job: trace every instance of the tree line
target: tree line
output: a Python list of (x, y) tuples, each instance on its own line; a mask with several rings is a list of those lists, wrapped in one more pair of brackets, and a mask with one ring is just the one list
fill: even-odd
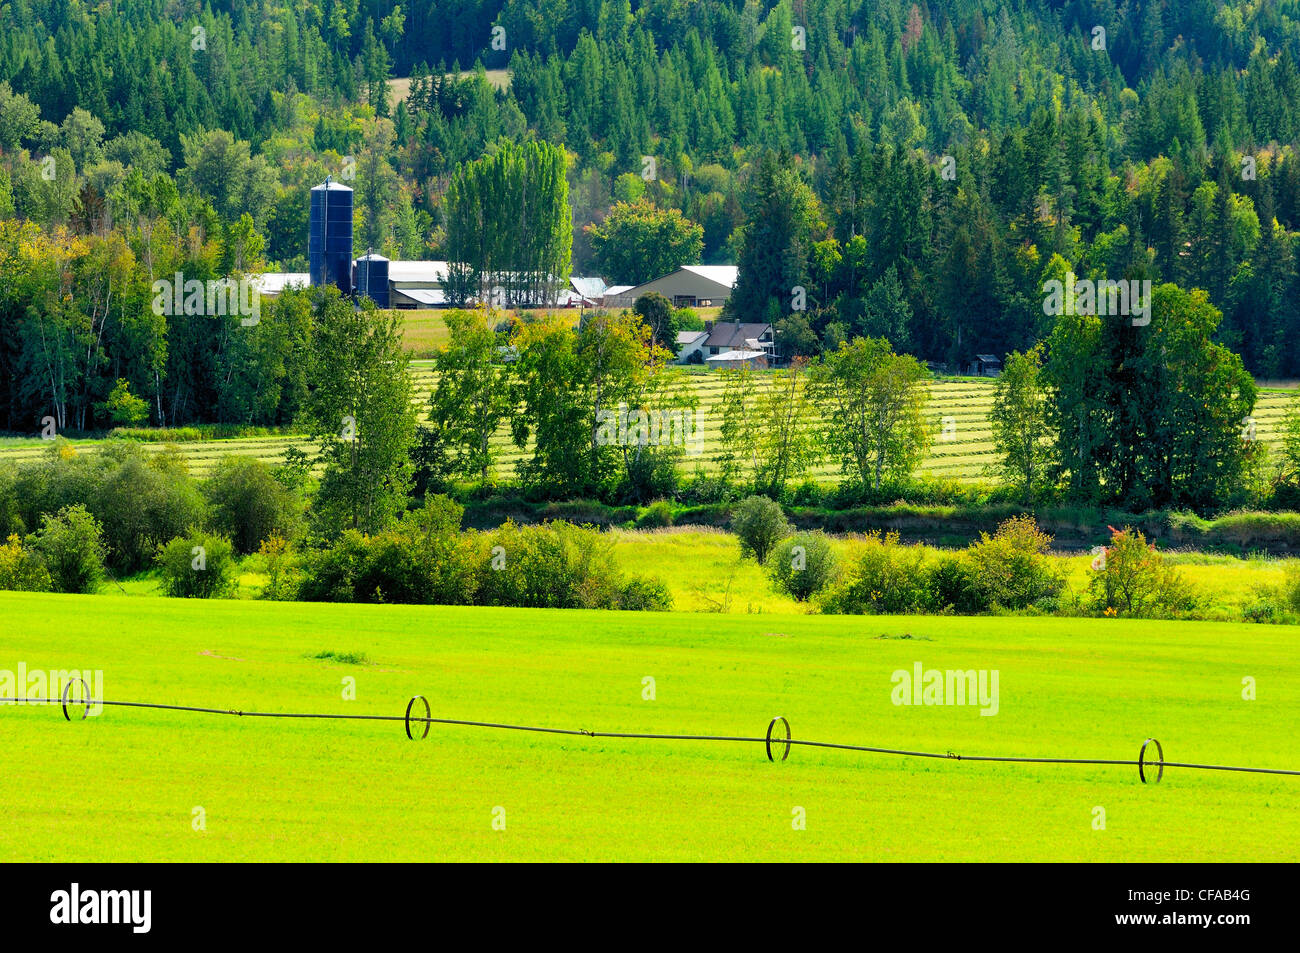
[[(497, 326), (488, 311), (453, 313), (450, 342), (440, 352), (422, 465), (442, 489), (462, 480), (488, 488), (496, 483), (497, 434), (506, 425), (515, 444), (527, 452), (515, 475), (523, 490), (545, 498), (595, 498), (642, 503), (678, 496), (687, 471), (697, 485), (713, 481), (722, 497), (745, 490), (787, 500), (819, 463), (837, 464), (846, 486), (907, 497), (938, 433), (927, 407), (933, 373), (912, 355), (897, 352), (887, 338), (860, 337), (776, 371), (724, 370), (721, 395), (705, 408), (637, 312), (590, 315), (577, 329), (554, 319)], [(1257, 438), (1252, 415), (1259, 390), (1240, 357), (1215, 339), (1221, 316), (1202, 291), (1187, 292), (1169, 283), (1154, 288), (1148, 324), (1136, 324), (1130, 316), (1060, 315), (1043, 345), (1010, 355), (996, 386), (991, 418), (997, 472), (1012, 498), (1031, 506), (1054, 501), (1143, 509), (1182, 508), (1205, 512), (1243, 501), (1251, 489), (1271, 482), (1280, 502), (1296, 482), (1300, 404), (1290, 410), (1282, 453), (1274, 461)], [(718, 426), (720, 447), (712, 459), (702, 459), (701, 427)]]
[[(75, 10), (42, 1), (0, 11), (0, 216), (100, 237), (119, 227), (137, 255), (138, 194), (164, 176), (187, 204), (197, 243), (220, 239), (236, 261), (301, 270), (307, 188), (328, 174), (356, 176), (359, 253), (458, 259), (466, 268), (516, 270), (512, 262), (490, 263), (476, 243), (510, 248), (522, 205), (489, 196), (473, 239), (464, 236), (470, 165), (530, 139), (563, 150), (572, 223), (571, 268), (627, 285), (692, 259), (742, 264), (735, 314), (781, 321), (791, 350), (813, 355), (856, 336), (882, 336), (929, 361), (962, 362), (973, 352), (1025, 351), (1044, 337), (1041, 284), (1066, 265), (1081, 277), (1138, 278), (1203, 289), (1225, 317), (1217, 333), (1257, 375), (1296, 375), (1296, 316), (1286, 303), (1298, 291), (1300, 26), (1286, 9), (1232, 2), (1009, 6), (986, 0), (941, 5), (898, 0), (676, 4), (619, 0), (514, 0), (501, 4), (348, 2), (280, 8), (258, 3), (218, 12), (187, 3)], [(472, 63), (509, 70), (509, 83), (498, 90)], [(409, 76), (409, 95), (392, 96), (387, 79)], [(548, 190), (535, 207), (562, 215)], [(672, 248), (650, 259), (626, 251)]]

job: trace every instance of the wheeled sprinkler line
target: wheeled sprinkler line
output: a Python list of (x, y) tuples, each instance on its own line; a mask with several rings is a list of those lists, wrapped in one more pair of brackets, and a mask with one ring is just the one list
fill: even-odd
[[(1161, 742), (1149, 737), (1142, 743), (1137, 760), (1058, 758), (979, 755), (967, 755), (865, 746), (793, 738), (789, 721), (783, 716), (774, 717), (769, 723), (764, 737), (618, 732), (522, 725), (433, 717), (428, 700), (422, 695), (415, 695), (408, 701), (404, 715), (364, 715), (356, 714), (263, 712), (127, 701), (91, 700), (88, 685), (79, 678), (65, 685), (59, 701), (25, 698), (0, 700), (5, 704), (59, 704), (66, 720), (73, 720), (69, 708), (81, 708), (81, 721), (87, 717), (92, 705), (141, 708), (248, 717), (383, 721), (402, 721), (408, 739), (419, 740), (426, 739), (433, 724), (612, 739), (763, 743), (768, 761), (787, 761), (794, 746), (843, 750), (908, 757), (980, 762), (1136, 766), (1142, 783), (1157, 783), (1162, 780), (1165, 768), (1175, 768), (1295, 776), (1300, 776), (1299, 770), (1165, 761)], [(78, 683), (83, 688), (82, 699), (73, 701), (71, 692)], [(418, 702), (423, 705), (424, 715), (412, 714)], [(1147, 752), (1153, 745), (1157, 759), (1148, 761)], [(423, 730), (417, 739), (413, 725), (423, 724)], [(1157, 769), (1154, 778), (1149, 780), (1148, 773), (1151, 768)]]

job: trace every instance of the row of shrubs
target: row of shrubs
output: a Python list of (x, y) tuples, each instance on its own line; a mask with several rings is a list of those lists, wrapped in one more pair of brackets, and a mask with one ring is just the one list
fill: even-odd
[(1087, 614), (1150, 618), (1192, 617), (1201, 603), (1193, 589), (1138, 530), (1112, 528), (1111, 542), (1095, 554), (1092, 574), (1085, 592), (1069, 593), (1058, 560), (1048, 554), (1052, 539), (1031, 516), (1021, 515), (1005, 520), (994, 534), (985, 533), (966, 549), (932, 555), (923, 546), (901, 544), (897, 533), (870, 532), (855, 547), (853, 555), (842, 564), (828, 538), (819, 531), (794, 533), (779, 505), (763, 497), (751, 497), (737, 506), (733, 522), (743, 554), (765, 564), (776, 587), (797, 600), (810, 602), (826, 613), (860, 614), (1032, 612), (1047, 614)]
[[(252, 458), (227, 457), (204, 482), (190, 478), (182, 458), (170, 449), (151, 455), (125, 442), (93, 455), (76, 454), (60, 443), (36, 462), (0, 471), (0, 588), (83, 592), (96, 590), (109, 570), (160, 569), (165, 592), (181, 596), (223, 596), (235, 587), (238, 557), (255, 553), (268, 574), (267, 597), (354, 601), (660, 609), (672, 602), (662, 583), (620, 577), (606, 537), (561, 519), (523, 528), (511, 521), (486, 532), (462, 532), (463, 508), (439, 496), (375, 537), (348, 533), (326, 548), (295, 549), (303, 525), (302, 466), (272, 469)], [(1200, 607), (1195, 593), (1136, 529), (1115, 530), (1084, 593), (1068, 593), (1056, 560), (1046, 554), (1052, 539), (1029, 516), (1006, 519), (992, 536), (984, 532), (967, 550), (930, 555), (923, 547), (902, 545), (896, 534), (870, 534), (843, 564), (822, 532), (794, 533), (781, 506), (764, 497), (750, 497), (726, 509), (744, 552), (767, 564), (775, 586), (828, 612), (954, 612), (1026, 611), (1162, 617), (1193, 617)], [(1281, 622), (1300, 620), (1300, 576), (1275, 591), (1260, 591), (1244, 613), (1249, 620)], [(674, 523), (673, 505), (661, 501), (642, 510), (637, 525), (664, 526)], [(582, 504), (570, 504), (543, 514), (582, 519)], [(1202, 521), (1184, 521), (1183, 531), (1203, 531)]]
[[(255, 558), (268, 579), (261, 596), (280, 600), (646, 610), (670, 610), (672, 597), (660, 580), (622, 574), (608, 537), (591, 529), (563, 522), (522, 527), (510, 522), (488, 533), (461, 530), (463, 508), (446, 497), (433, 497), (423, 507), (408, 512), (390, 529), (371, 536), (348, 530), (331, 546), (299, 553), (287, 538), (275, 532), (260, 543)], [(105, 548), (101, 524), (79, 503), (46, 517), (40, 530), (24, 539), (13, 534), (0, 549), (0, 589), (84, 593), (96, 591), (103, 584)], [(157, 547), (154, 559), (165, 595), (211, 599), (232, 594), (238, 586), (239, 562), (231, 539), (197, 527)]]
[(85, 593), (97, 591), (104, 578), (104, 560), (106, 549), (99, 524), (83, 506), (73, 505), (45, 517), (39, 529), (25, 538), (12, 532), (0, 547), (0, 589), (22, 591), (51, 591)]
[(673, 606), (668, 588), (659, 580), (622, 574), (609, 537), (591, 528), (560, 521), (524, 527), (509, 521), (491, 532), (462, 531), (463, 507), (446, 496), (435, 496), (408, 513), (390, 529), (370, 537), (348, 530), (332, 547), (306, 552), (299, 561), (277, 553), (277, 567), (266, 566), (277, 582), (267, 587), (309, 601), (409, 603), (638, 610), (667, 610)]
[(108, 431), (108, 438), (154, 443), (180, 443), (260, 437), (279, 436), (292, 432), (282, 428), (226, 423), (214, 423), (172, 427), (140, 427), (120, 426)]
[[(852, 481), (832, 484), (811, 479), (786, 485), (779, 494), (779, 502), (793, 508), (817, 508), (834, 512), (864, 506), (886, 506), (903, 499), (917, 505), (978, 506), (1021, 504), (1022, 499), (1013, 488), (986, 482), (970, 483), (949, 479), (920, 476), (905, 480), (887, 480), (879, 488)], [(697, 467), (691, 474), (683, 475), (674, 467), (667, 467), (651, 487), (640, 487), (636, 493), (624, 486), (584, 502), (604, 512), (634, 508), (649, 501), (662, 500), (677, 511), (734, 505), (752, 492), (743, 484)], [(575, 503), (579, 501), (555, 499), (553, 486), (523, 486), (508, 481), (497, 484), (452, 484), (434, 479), (427, 484), (468, 502), (474, 500), (486, 508), (501, 509), (513, 506), (522, 509)]]
[[(72, 504), (42, 518), (42, 528), (24, 538), (12, 533), (0, 547), (0, 590), (86, 594), (96, 592), (105, 584), (107, 547), (101, 523), (81, 504)], [(163, 591), (168, 595), (209, 597), (229, 594), (236, 586), (238, 564), (230, 539), (197, 528), (156, 548), (153, 561), (160, 571)]]
[[(1252, 552), (1300, 554), (1300, 512), (1231, 511), (1211, 520), (1182, 511), (1153, 511), (1143, 514), (1084, 507), (1051, 507), (1034, 510), (1041, 527), (1056, 537), (1057, 545), (1081, 547), (1094, 538), (1097, 525), (1126, 525), (1175, 546), (1240, 554)], [(986, 502), (979, 505), (953, 505), (900, 500), (896, 495), (881, 505), (858, 505), (842, 509), (797, 505), (783, 507), (797, 527), (850, 534), (869, 524), (895, 527), (905, 539), (942, 539), (945, 546), (974, 540), (1025, 509), (1023, 502)], [(519, 495), (468, 493), (464, 498), (470, 525), (495, 526), (507, 518), (528, 522), (562, 519), (585, 524), (650, 529), (680, 525), (729, 526), (738, 502), (687, 505), (661, 497), (644, 506), (614, 506), (590, 499), (555, 502), (531, 501)]]
[[(804, 510), (808, 517), (831, 521), (847, 511), (893, 506), (904, 501), (914, 507), (1024, 508), (1024, 491), (994, 480), (967, 481), (918, 474), (907, 478), (885, 479), (879, 487), (850, 478), (834, 483), (809, 478), (785, 484), (773, 497), (791, 510)], [(595, 502), (607, 510), (641, 506), (657, 499), (664, 499), (677, 511), (736, 504), (753, 491), (751, 487), (699, 466), (684, 474), (671, 458), (662, 457), (650, 480), (643, 475), (634, 485), (625, 480), (595, 492)], [(1231, 498), (1221, 501), (1218, 512), (1248, 509), (1267, 513), (1300, 510), (1300, 476), (1290, 472), (1280, 472), (1239, 486)], [(557, 500), (554, 486), (543, 484), (524, 486), (507, 479), (498, 484), (463, 484), (426, 474), (421, 484), (462, 498), (475, 497), (482, 504), (535, 506), (567, 501)], [(1109, 508), (1105, 501), (1071, 500), (1060, 492), (1036, 496), (1032, 505), (1039, 511), (1095, 510)]]
[(15, 466), (0, 465), (0, 539), (34, 534), (46, 519), (78, 505), (95, 519), (102, 533), (105, 563), (112, 572), (132, 573), (152, 566), (158, 547), (197, 528), (228, 538), (241, 556), (254, 552), (262, 541), (275, 533), (293, 539), (303, 531), (305, 504), (301, 488), (304, 466), (272, 468), (252, 457), (228, 456), (218, 461), (204, 481), (193, 478), (184, 459), (172, 446), (152, 452), (131, 441), (109, 441), (96, 453), (78, 453), (65, 441), (58, 441), (38, 459)]

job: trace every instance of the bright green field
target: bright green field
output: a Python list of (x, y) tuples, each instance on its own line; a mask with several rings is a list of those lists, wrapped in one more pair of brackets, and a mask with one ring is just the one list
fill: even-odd
[[(0, 797), (0, 860), (537, 860), (541, 859), (1058, 860), (1300, 860), (1300, 778), (1170, 770), (1160, 786), (1143, 786), (1129, 767), (979, 764), (798, 748), (786, 764), (769, 764), (756, 744), (588, 739), (436, 725), (428, 741), (408, 742), (399, 723), (278, 720), (111, 708), (87, 722), (66, 723), (55, 707), (0, 707), (0, 744), (7, 755)], [(1300, 768), (1299, 632), (1284, 627), (1104, 620), (659, 614), (217, 602), (0, 593), (0, 668), (101, 668), (108, 698), (265, 710), (400, 714), (410, 694), (426, 694), (437, 716), (607, 730), (761, 735), (771, 716), (789, 716), (797, 737), (962, 753), (1132, 759), (1148, 734), (1162, 740), (1168, 759)], [(998, 669), (1001, 710), (992, 718), (971, 707), (895, 707), (890, 674), (916, 662), (929, 668)], [(322, 651), (366, 654), (370, 664), (348, 665), (308, 658)], [(1241, 700), (1242, 677), (1257, 679), (1258, 701)], [(344, 677), (356, 678), (357, 701), (340, 698)], [(641, 700), (644, 676), (656, 679), (657, 700)], [(190, 828), (194, 807), (206, 810), (206, 832)], [(491, 829), (495, 807), (505, 808), (506, 830)], [(806, 830), (791, 829), (795, 807), (806, 811)], [(1095, 807), (1106, 809), (1106, 830), (1093, 828)]]

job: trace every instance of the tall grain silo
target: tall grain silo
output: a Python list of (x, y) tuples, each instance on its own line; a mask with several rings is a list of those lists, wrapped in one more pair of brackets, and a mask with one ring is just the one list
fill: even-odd
[(353, 237), (353, 189), (328, 179), (311, 190), (309, 237), (309, 257), (310, 285), (315, 286), (335, 285), (344, 295), (352, 292), (351, 280)]
[(355, 287), (358, 294), (370, 297), (377, 307), (386, 309), (390, 307), (389, 282), (389, 259), (373, 252), (355, 260)]

